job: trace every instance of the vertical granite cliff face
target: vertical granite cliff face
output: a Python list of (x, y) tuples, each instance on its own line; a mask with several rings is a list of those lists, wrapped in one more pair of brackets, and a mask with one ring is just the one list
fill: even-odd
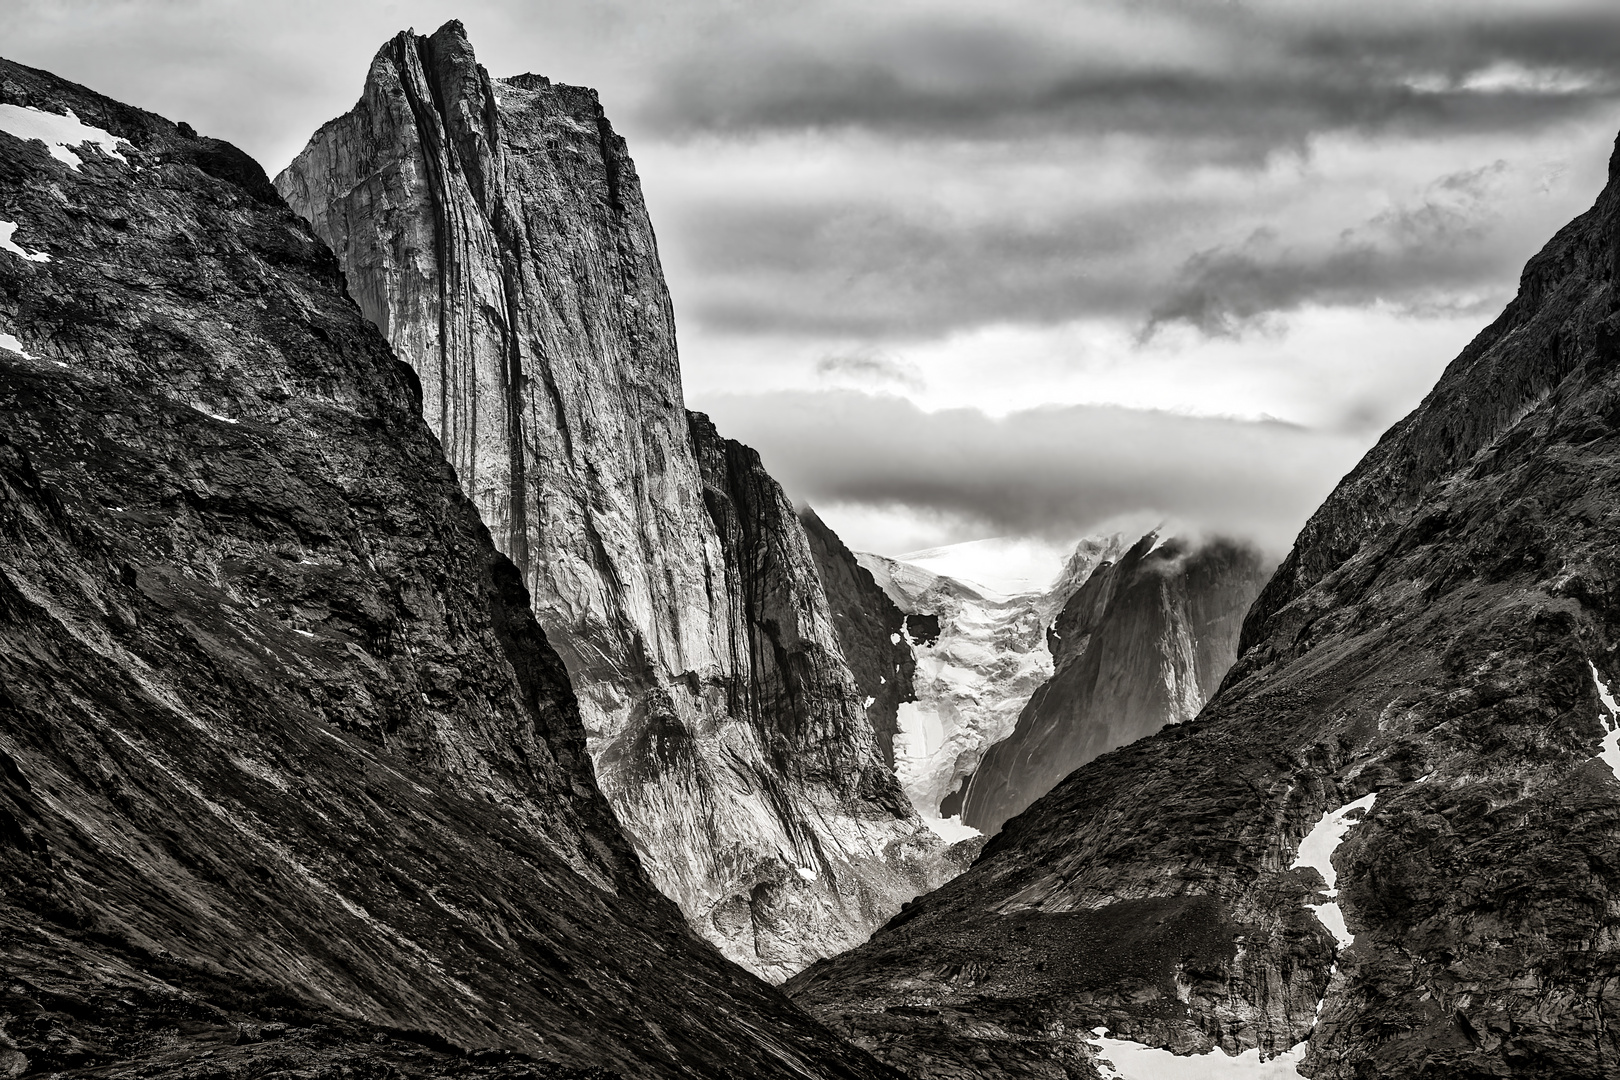
[[(812, 968), (789, 985), (799, 1001), (914, 1077), (1099, 1075), (1103, 1027), (1119, 1042), (1192, 1053), (1288, 1054), (1314, 1080), (1443, 1077), (1615, 1077), (1620, 1065), (1620, 705), (1620, 160), (1594, 208), (1563, 229), (1525, 268), (1517, 298), (1449, 367), (1420, 407), (1388, 433), (1322, 506), (1246, 619), (1237, 661), (1199, 717), (1092, 760), (1006, 825), (970, 871), (909, 908), (858, 950)], [(1304, 839), (1353, 805), (1357, 815), (1330, 856), (1308, 852)]]
[(800, 514), (815, 565), (832, 610), (837, 638), (865, 704), (866, 713), (887, 766), (894, 768), (894, 741), (898, 731), (899, 706), (915, 699), (913, 684), (916, 663), (911, 646), (907, 643), (906, 615), (877, 583), (870, 571), (859, 563), (856, 556), (810, 507), (805, 507)]
[(1198, 714), (1234, 661), (1242, 618), (1265, 582), (1267, 567), (1253, 549), (1220, 539), (1199, 546), (1149, 533), (1116, 561), (1102, 563), (1070, 598), (1048, 633), (1056, 673), (1030, 697), (1011, 736), (991, 747), (968, 783), (961, 813), (963, 823), (991, 834), (1080, 766), (1103, 753)]
[[(152, 1076), (452, 1076), (885, 1076), (696, 936), (648, 879), (595, 782), (574, 697), (513, 564), (498, 552), (422, 417), (419, 382), (346, 296), (337, 260), (240, 150), (30, 69), (0, 61), (0, 216), (27, 249), (0, 251), (0, 851), (1, 1072)], [(96, 129), (51, 146), (6, 132), (74, 127), (73, 116)]]
[(518, 566), (577, 692), (599, 780), (658, 884), (729, 957), (774, 980), (859, 941), (947, 866), (918, 869), (935, 840), (878, 771), (877, 746), (830, 620), (803, 529), (756, 462), (732, 476), (752, 485), (743, 499), (699, 462), (720, 452), (706, 423), (690, 425), (683, 406), (671, 308), (633, 164), (591, 92), (528, 75), (493, 80), (478, 64), (457, 22), (426, 38), (402, 33), (377, 53), (356, 108), (324, 127), (275, 183), (337, 253), (356, 301), (423, 380), (425, 415), (500, 546)]

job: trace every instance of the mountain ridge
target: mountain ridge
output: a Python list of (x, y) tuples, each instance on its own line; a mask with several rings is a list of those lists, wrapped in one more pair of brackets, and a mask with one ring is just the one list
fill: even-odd
[(347, 297), (338, 261), (238, 149), (33, 69), (0, 60), (0, 102), (105, 129), (119, 157), (85, 143), (72, 155), (0, 132), (0, 205), (44, 261), (0, 250), (0, 323), (19, 345), (0, 349), (0, 912), (8, 970), (0, 1069), (96, 1069), (143, 1076), (260, 1075), (273, 1063), (383, 1075), (872, 1076), (888, 1075), (696, 937), (647, 877), (595, 781), (573, 692), (512, 562), (499, 553), (421, 415), (421, 384)]
[(914, 895), (955, 871), (893, 781), (842, 649), (804, 527), (757, 458), (684, 409), (672, 306), (633, 161), (592, 92), (531, 75), (494, 79), (478, 63), (462, 25), (453, 21), (427, 37), (401, 33), (376, 53), (357, 106), (321, 128), (275, 183), (339, 256), (355, 301), (423, 380), (425, 414), (501, 549), (515, 560), (577, 692), (599, 781), (661, 889), (679, 903), (692, 925), (733, 959), (778, 982), (814, 959), (854, 945)]
[[(969, 871), (911, 906), (859, 949), (813, 967), (788, 984), (797, 1000), (858, 1043), (917, 1077), (1099, 1075), (1103, 1031), (1127, 1044), (1188, 1054), (1291, 1053), (1316, 1080), (1457, 1076), (1620, 1076), (1611, 980), (1620, 972), (1615, 896), (1620, 896), (1620, 782), (1602, 755), (1617, 719), (1605, 704), (1620, 672), (1620, 437), (1620, 289), (1620, 154), (1597, 201), (1528, 262), (1518, 298), (1448, 367), (1424, 405), (1392, 429), (1324, 504), (1247, 617), (1237, 660), (1200, 716), (1092, 760), (1003, 828)], [(1333, 854), (1337, 894), (1297, 851), (1316, 822), (1357, 802), (1373, 804)], [(1354, 941), (1345, 945), (1320, 912), (1332, 903)]]

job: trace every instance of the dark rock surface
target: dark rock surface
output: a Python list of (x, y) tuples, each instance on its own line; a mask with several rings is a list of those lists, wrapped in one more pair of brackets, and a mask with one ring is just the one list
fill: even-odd
[[(591, 90), (554, 84), (535, 74), (493, 80), (478, 63), (459, 22), (426, 37), (402, 33), (378, 51), (355, 109), (324, 126), (277, 181), (277, 187), (337, 253), (357, 303), (422, 377), (425, 416), (501, 547), (521, 569), (539, 617), (574, 681), (599, 781), (656, 882), (727, 955), (774, 981), (860, 941), (905, 901), (916, 858), (935, 842), (902, 799), (839, 801), (862, 787), (877, 748), (795, 515), (744, 525), (784, 557), (770, 564), (783, 580), (754, 588), (755, 571), (715, 528), (682, 399), (672, 311), (634, 165)], [(789, 692), (773, 654), (744, 647), (780, 613), (745, 606), (786, 592), (804, 602), (793, 631), (816, 659)], [(779, 770), (784, 731), (823, 733), (826, 769)], [(872, 902), (850, 907), (851, 888)], [(836, 882), (822, 864), (843, 866)], [(721, 583), (750, 582), (740, 593)]]
[(1011, 735), (988, 750), (967, 786), (961, 809), (963, 823), (991, 835), (1077, 768), (1101, 754), (1197, 714), (1234, 661), (1242, 618), (1265, 582), (1269, 568), (1259, 554), (1248, 546), (1218, 539), (1198, 545), (1149, 532), (1116, 561), (1102, 563), (1068, 601), (1047, 633), (1056, 673), (1032, 695)]
[(864, 701), (867, 717), (888, 767), (894, 768), (894, 738), (898, 731), (898, 711), (900, 704), (914, 700), (913, 679), (916, 664), (911, 647), (903, 635), (926, 633), (925, 620), (932, 618), (932, 642), (939, 637), (938, 617), (904, 614), (844, 543), (809, 506), (799, 512), (817, 571), (828, 599), (840, 645)]
[[(498, 553), (423, 419), (418, 381), (345, 295), (338, 262), (238, 150), (33, 70), (0, 61), (4, 100), (77, 116), (124, 139), (121, 162), (87, 146), (77, 172), (32, 143), (0, 133), (0, 211), (49, 263), (0, 252), (0, 323), (33, 358), (0, 348), (0, 936), (6, 1069), (53, 1070), (122, 1062), (97, 1075), (264, 1076), (247, 1058), (274, 1058), (382, 1077), (417, 1065), (362, 1045), (384, 1028), (416, 1032), (442, 1060), (417, 1072), (458, 1076), (453, 1046), (518, 1051), (539, 1061), (635, 1076), (878, 1076), (884, 1072), (690, 933), (675, 906), (654, 889), (595, 783), (573, 695), (512, 564)], [(231, 1027), (269, 1022), (307, 1029), (270, 1049), (219, 1047), (211, 1064), (175, 1060), (188, 1047), (217, 1047)]]
[[(802, 1003), (915, 1076), (1092, 1076), (1086, 1030), (1104, 1024), (1120, 1037), (1179, 1050), (1306, 1047), (1301, 1072), (1316, 1078), (1616, 1077), (1620, 1063), (1620, 781), (1599, 754), (1613, 720), (1599, 689), (1620, 684), (1620, 157), (1596, 206), (1559, 233), (1526, 267), (1517, 299), (1449, 367), (1423, 405), (1389, 433), (1323, 506), (1247, 620), (1239, 659), (1201, 716), (1091, 761), (1002, 829), (968, 873), (914, 904), (859, 950), (813, 967), (789, 985)], [(1378, 801), (1337, 850), (1338, 900), (1355, 942), (1343, 951), (1305, 904), (1322, 902), (1317, 872), (1291, 868), (1301, 839), (1323, 814), (1373, 792)]]

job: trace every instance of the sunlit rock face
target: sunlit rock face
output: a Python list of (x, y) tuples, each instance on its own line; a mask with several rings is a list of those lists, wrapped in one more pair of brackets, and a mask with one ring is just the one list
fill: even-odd
[(926, 834), (889, 775), (832, 624), (802, 526), (755, 459), (744, 469), (705, 421), (690, 421), (683, 406), (671, 307), (633, 164), (590, 90), (554, 84), (535, 74), (493, 80), (477, 63), (459, 23), (425, 38), (403, 33), (377, 53), (356, 108), (319, 130), (276, 186), (336, 252), (358, 305), (421, 377), (424, 415), (501, 548), (517, 565), (575, 687), (599, 781), (657, 883), (729, 957), (774, 980), (860, 941), (913, 894), (946, 872)]
[[(859, 949), (813, 967), (789, 984), (798, 1001), (913, 1077), (1098, 1076), (1102, 1028), (1113, 1042), (1248, 1061), (1276, 1055), (1313, 1079), (1620, 1076), (1620, 786), (1612, 767), (1620, 651), (1620, 157), (1593, 209), (1562, 230), (1526, 265), (1517, 297), (1450, 365), (1420, 406), (1385, 434), (1314, 515), (1246, 617), (1236, 662), (1199, 716), (1091, 760), (1002, 828), (970, 871), (916, 903)], [(1354, 808), (1359, 817), (1333, 841), (1329, 884), (1306, 837)]]
[(1081, 765), (1103, 753), (1196, 715), (1232, 664), (1243, 618), (1271, 569), (1256, 551), (1237, 543), (1215, 540), (1199, 544), (1149, 533), (1114, 561), (1100, 563), (1065, 605), (1046, 635), (1056, 672), (1027, 702), (1011, 735), (989, 749), (968, 784), (961, 814), (964, 824), (992, 834)]
[[(513, 564), (498, 552), (423, 418), (419, 380), (347, 298), (338, 261), (241, 150), (34, 70), (0, 60), (0, 209), (22, 254), (0, 247), (0, 327), (19, 347), (0, 347), (0, 968), (0, 1074), (141, 1077), (309, 1076), (664, 1077), (886, 1075), (690, 932), (677, 907), (654, 888), (595, 781), (574, 696)], [(13, 108), (78, 119), (107, 137), (68, 146), (12, 136)]]

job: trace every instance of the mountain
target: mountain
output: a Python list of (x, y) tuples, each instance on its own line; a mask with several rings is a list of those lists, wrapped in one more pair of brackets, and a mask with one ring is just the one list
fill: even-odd
[(861, 553), (856, 558), (907, 615), (901, 639), (914, 655), (913, 700), (898, 704), (894, 764), (902, 786), (917, 809), (939, 829), (941, 819), (953, 817), (941, 808), (977, 766), (982, 751), (1013, 728), (1020, 707), (1050, 673), (1050, 661), (1043, 644), (1042, 592), (1003, 596), (961, 580), (925, 570), (906, 561)]
[(1027, 702), (1012, 734), (989, 749), (966, 787), (961, 814), (964, 824), (992, 834), (1086, 761), (1172, 724), (1190, 720), (1211, 696), (1235, 658), (1242, 617), (1265, 583), (1268, 568), (1250, 547), (1219, 539), (1199, 545), (1149, 532), (1116, 561), (1102, 562), (1070, 597), (1047, 635), (1056, 673)]
[(916, 700), (913, 686), (916, 660), (906, 640), (906, 615), (859, 562), (857, 557), (811, 508), (806, 507), (799, 513), (831, 611), (840, 647), (849, 664), (886, 763), (892, 770), (900, 705)]
[(952, 872), (895, 783), (842, 650), (803, 527), (759, 462), (684, 410), (672, 311), (634, 165), (591, 90), (554, 84), (537, 74), (494, 80), (479, 66), (459, 22), (423, 38), (404, 32), (377, 52), (357, 106), (316, 133), (275, 186), (336, 252), (355, 301), (422, 379), (424, 413), (468, 494), (519, 571), (576, 690), (599, 782), (656, 882), (727, 956), (774, 980), (859, 942), (915, 893)]
[(112, 1076), (875, 1077), (889, 1075), (699, 939), (648, 878), (594, 780), (575, 698), (514, 565), (498, 552), (423, 418), (420, 382), (346, 296), (338, 261), (240, 150), (29, 68), (0, 60), (0, 202), (11, 243), (0, 252), (0, 868), (0, 1072)]
[[(1105, 1057), (1120, 1069), (1260, 1070), (1331, 1080), (1420, 1077), (1610, 1077), (1620, 1075), (1620, 783), (1614, 696), (1620, 673), (1620, 151), (1599, 200), (1527, 263), (1516, 298), (1452, 363), (1418, 408), (1386, 433), (1315, 514), (1245, 620), (1236, 663), (1200, 716), (1092, 760), (1002, 828), (969, 872), (912, 905), (858, 950), (815, 966), (788, 985), (798, 1001), (914, 1077), (1096, 1076)], [(1175, 1063), (1167, 1051), (1224, 1056)]]
[(898, 704), (895, 767), (908, 796), (933, 827), (954, 837), (975, 835), (950, 821), (960, 816), (964, 785), (989, 747), (1011, 734), (1023, 707), (1053, 673), (1045, 634), (1057, 612), (1100, 563), (1118, 556), (1123, 540), (1111, 536), (1082, 539), (1053, 583), (1044, 582), (1015, 546), (998, 539), (932, 549), (898, 558), (859, 553), (856, 561), (905, 616), (901, 642), (914, 657), (912, 699)]

